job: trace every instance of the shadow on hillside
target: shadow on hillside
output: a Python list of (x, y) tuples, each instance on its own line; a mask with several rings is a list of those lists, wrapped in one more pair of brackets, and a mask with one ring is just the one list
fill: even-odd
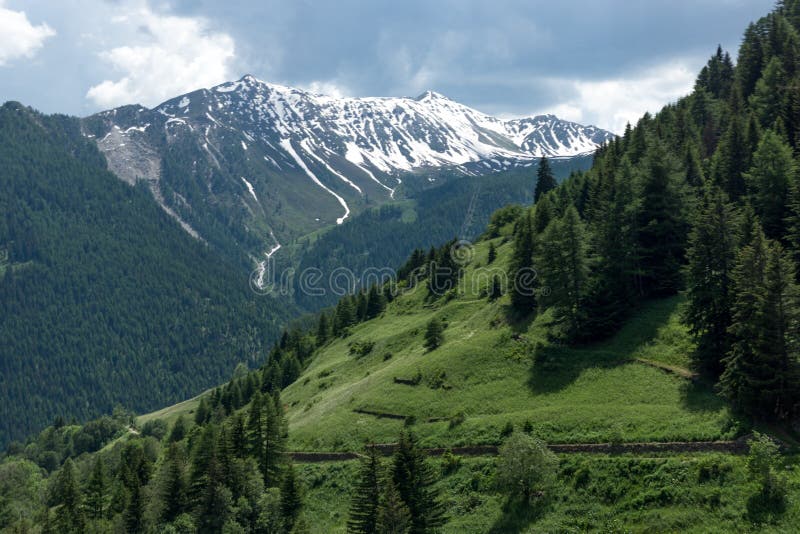
[(704, 380), (692, 380), (685, 383), (681, 388), (682, 404), (688, 410), (694, 412), (715, 412), (726, 406), (726, 402), (720, 397), (714, 393), (712, 385)]
[[(552, 345), (535, 348), (528, 384), (534, 394), (545, 393), (552, 393), (562, 390), (576, 380), (585, 369), (592, 368), (608, 369), (628, 363), (638, 348), (652, 341), (658, 334), (659, 330), (680, 305), (680, 297), (672, 297), (664, 299), (646, 302), (637, 310), (632, 313), (631, 317), (619, 331), (608, 339), (589, 344), (576, 346)], [(688, 391), (686, 397), (687, 405), (697, 403), (697, 410), (702, 404), (701, 385), (697, 391)]]
[(564, 389), (576, 380), (586, 369), (593, 368), (609, 369), (629, 363), (628, 359), (606, 351), (598, 351), (577, 349), (556, 345), (538, 346), (534, 351), (528, 382), (528, 385), (534, 394), (541, 394), (554, 393)]
[(502, 516), (496, 520), (489, 531), (492, 534), (511, 534), (529, 531), (529, 526), (543, 516), (546, 509), (546, 503), (538, 501), (530, 504), (515, 500), (505, 502), (502, 511)]

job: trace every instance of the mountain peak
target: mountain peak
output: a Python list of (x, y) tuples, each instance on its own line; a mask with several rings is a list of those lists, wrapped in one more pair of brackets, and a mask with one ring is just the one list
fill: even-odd
[(421, 102), (423, 101), (440, 100), (445, 100), (452, 101), (451, 99), (444, 95), (435, 91), (431, 90), (427, 90), (421, 94), (414, 99)]

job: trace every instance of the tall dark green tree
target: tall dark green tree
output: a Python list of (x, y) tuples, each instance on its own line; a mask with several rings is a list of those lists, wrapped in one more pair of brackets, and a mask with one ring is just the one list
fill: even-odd
[(537, 275), (533, 267), (534, 243), (534, 237), (530, 212), (525, 212), (519, 220), (515, 237), (513, 252), (510, 264), (510, 277), (512, 284), (510, 291), (511, 302), (517, 313), (528, 314), (535, 311), (538, 285)]
[(347, 529), (349, 533), (360, 534), (377, 534), (377, 519), (381, 489), (380, 485), (381, 469), (379, 454), (375, 447), (368, 447), (365, 454), (362, 458), (358, 478), (352, 493)]
[(87, 516), (91, 519), (100, 519), (105, 517), (108, 504), (108, 493), (109, 487), (106, 472), (105, 463), (102, 456), (98, 456), (94, 463), (90, 477), (85, 492), (85, 505)]
[(411, 514), (392, 479), (390, 477), (384, 485), (384, 489), (381, 495), (377, 516), (376, 532), (383, 534), (408, 534), (412, 526)]
[(585, 228), (576, 209), (570, 206), (561, 218), (552, 222), (541, 236), (537, 260), (542, 286), (548, 290), (540, 294), (540, 307), (552, 306), (554, 310), (554, 319), (560, 334), (569, 339), (576, 339), (581, 330), (585, 311), (583, 302), (588, 290), (588, 281), (587, 242)]
[(730, 339), (728, 331), (731, 325), (732, 289), (732, 278), (736, 257), (737, 244), (736, 227), (736, 215), (725, 194), (715, 186), (706, 196), (701, 211), (696, 218), (690, 234), (687, 255), (688, 264), (686, 270), (688, 302), (685, 319), (698, 342), (695, 360), (698, 367), (716, 377), (722, 372), (722, 358), (730, 351)]
[(286, 470), (281, 483), (280, 490), (281, 497), (280, 504), (281, 514), (287, 531), (292, 531), (299, 517), (302, 507), (301, 490), (300, 483), (297, 478), (293, 465), (290, 464)]
[(761, 220), (767, 237), (773, 239), (779, 239), (785, 234), (787, 217), (790, 215), (789, 194), (795, 171), (791, 147), (777, 134), (771, 130), (766, 130), (753, 157), (752, 167), (745, 176), (753, 207)]
[(542, 156), (537, 170), (537, 182), (534, 197), (534, 204), (546, 193), (556, 188), (558, 185), (548, 160), (545, 156)]
[(162, 469), (163, 473), (160, 489), (160, 496), (163, 506), (161, 519), (165, 522), (171, 522), (179, 515), (184, 512), (187, 504), (186, 497), (186, 485), (184, 469), (184, 461), (179, 445), (174, 442), (170, 444)]
[(681, 280), (680, 270), (683, 262), (688, 229), (686, 221), (682, 175), (675, 166), (673, 160), (661, 144), (655, 143), (650, 147), (641, 172), (641, 203), (637, 223), (638, 231), (636, 244), (640, 271), (641, 286), (647, 296), (664, 296), (676, 293), (680, 286)]
[(424, 343), (425, 348), (431, 351), (436, 349), (443, 343), (444, 337), (443, 333), (444, 331), (444, 325), (441, 319), (435, 317), (429, 322), (426, 328)]
[(67, 459), (60, 471), (55, 483), (54, 499), (57, 504), (55, 515), (55, 524), (58, 531), (67, 534), (79, 534), (84, 532), (86, 522), (83, 510), (83, 497), (77, 479), (76, 469), (71, 459)]
[(784, 419), (795, 413), (800, 383), (798, 368), (798, 339), (800, 323), (794, 268), (779, 244), (767, 242), (760, 228), (755, 228), (753, 242), (740, 251), (734, 277), (733, 321), (730, 330), (733, 340), (732, 349), (724, 362), (725, 368), (720, 381), (722, 391), (739, 410), (761, 418)]
[(392, 472), (392, 479), (403, 501), (410, 511), (412, 525), (410, 532), (414, 534), (426, 534), (434, 531), (443, 525), (445, 520), (444, 509), (437, 492), (433, 487), (436, 478), (431, 466), (427, 463), (424, 452), (419, 448), (415, 437), (410, 432), (403, 432), (400, 436), (398, 446), (393, 459)]

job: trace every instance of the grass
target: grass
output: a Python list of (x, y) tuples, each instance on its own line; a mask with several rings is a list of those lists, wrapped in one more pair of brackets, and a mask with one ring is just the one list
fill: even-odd
[[(301, 378), (281, 394), (288, 408), (291, 448), (298, 450), (357, 450), (363, 443), (393, 441), (405, 422), (354, 413), (354, 408), (412, 416), (416, 419), (414, 429), (424, 446), (452, 446), (499, 442), (502, 430), (509, 422), (518, 428), (528, 422), (548, 442), (647, 441), (689, 441), (733, 438), (741, 429), (721, 400), (706, 386), (644, 363), (640, 359), (688, 372), (690, 354), (693, 349), (692, 339), (680, 321), (684, 299), (678, 297), (647, 303), (618, 334), (606, 342), (576, 349), (551, 343), (546, 339), (547, 315), (542, 315), (530, 324), (510, 324), (506, 319), (507, 296), (492, 304), (481, 295), (490, 277), (481, 275), (476, 266), (485, 265), (488, 241), (477, 244), (473, 264), (467, 268), (463, 290), (454, 298), (429, 302), (424, 288), (397, 298), (380, 318), (357, 326), (347, 338), (337, 339), (321, 349)], [(423, 348), (425, 326), (434, 316), (446, 320), (445, 343), (430, 353)], [(372, 352), (360, 358), (349, 354), (351, 344), (375, 343)], [(511, 247), (497, 239), (498, 263), (507, 262)], [(417, 386), (395, 383), (395, 378), (410, 379), (419, 373), (423, 378)], [(463, 413), (463, 423), (425, 422), (432, 418), (452, 418)]]
[[(530, 506), (509, 503), (493, 482), (494, 458), (462, 458), (460, 467), (450, 474), (444, 471), (437, 485), (449, 516), (444, 533), (589, 532), (790, 532), (800, 519), (800, 504), (791, 498), (785, 513), (771, 518), (755, 518), (748, 513), (747, 500), (757, 492), (757, 485), (747, 477), (744, 457), (719, 454), (692, 453), (646, 457), (571, 455), (561, 455), (558, 481), (545, 502)], [(313, 532), (345, 532), (350, 490), (358, 468), (357, 461), (329, 464), (313, 464), (297, 466), (306, 488), (305, 514)], [(783, 472), (793, 492), (800, 488), (800, 473), (789, 470)], [(440, 459), (429, 459), (434, 466), (442, 465)]]

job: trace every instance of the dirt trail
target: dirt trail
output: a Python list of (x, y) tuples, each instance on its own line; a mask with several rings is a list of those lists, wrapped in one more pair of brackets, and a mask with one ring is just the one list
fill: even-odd
[[(547, 445), (553, 452), (565, 454), (578, 453), (591, 453), (608, 454), (674, 452), (723, 452), (737, 454), (745, 453), (747, 449), (747, 438), (740, 438), (733, 441), (662, 442), (648, 442), (615, 444), (607, 443), (555, 444)], [(356, 452), (288, 452), (293, 461), (301, 463), (310, 463), (344, 461), (360, 458), (361, 454)], [(428, 448), (422, 449), (430, 456), (440, 456), (449, 451), (453, 454), (463, 456), (492, 456), (498, 454), (498, 447), (494, 445), (478, 445), (448, 448)], [(384, 457), (392, 454), (396, 448), (397, 444), (393, 443), (373, 445)]]

